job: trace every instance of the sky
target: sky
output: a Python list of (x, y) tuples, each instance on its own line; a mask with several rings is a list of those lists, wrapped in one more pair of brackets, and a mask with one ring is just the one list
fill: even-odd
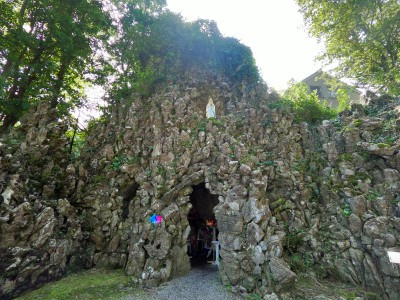
[(167, 0), (168, 7), (171, 11), (179, 13), (189, 22), (199, 18), (212, 20), (216, 21), (220, 30), (223, 35), (236, 38), (251, 48), (257, 64), (261, 71), (262, 76), (269, 86), (278, 91), (286, 89), (288, 80), (293, 79), (300, 81), (321, 68), (320, 63), (313, 61), (319, 52), (320, 47), (314, 38), (309, 37), (304, 26), (303, 19), (294, 0), (248, 0), (244, 1), (234, 0)]

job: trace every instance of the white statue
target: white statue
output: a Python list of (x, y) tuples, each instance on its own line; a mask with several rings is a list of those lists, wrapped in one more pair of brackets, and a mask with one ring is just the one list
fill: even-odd
[(209, 101), (206, 107), (206, 117), (209, 118), (216, 118), (216, 115), (215, 106), (213, 102), (212, 97), (209, 97)]

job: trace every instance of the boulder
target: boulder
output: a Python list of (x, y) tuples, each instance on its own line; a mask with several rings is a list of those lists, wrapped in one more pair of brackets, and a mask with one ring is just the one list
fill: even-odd
[(292, 289), (295, 284), (297, 276), (290, 268), (288, 264), (281, 259), (276, 257), (271, 257), (268, 265), (270, 270), (273, 282), (278, 292), (283, 292)]

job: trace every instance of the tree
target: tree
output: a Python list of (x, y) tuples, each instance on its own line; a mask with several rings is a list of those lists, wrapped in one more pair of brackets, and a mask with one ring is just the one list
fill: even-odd
[(311, 124), (317, 124), (324, 120), (328, 120), (334, 118), (337, 114), (336, 110), (328, 106), (326, 101), (320, 101), (316, 90), (310, 92), (309, 86), (302, 82), (296, 82), (292, 79), (289, 83), (289, 88), (283, 93), (282, 98), (283, 103), (291, 107), (294, 114), (297, 122), (307, 122)]
[(208, 70), (212, 73), (222, 75), (230, 79), (240, 82), (244, 80), (250, 82), (256, 82), (261, 79), (253, 57), (251, 50), (236, 39), (223, 37), (214, 21), (206, 20), (199, 20), (192, 22), (184, 22), (181, 16), (164, 9), (162, 0), (150, 10), (143, 10), (134, 0), (124, 4), (124, 9), (118, 9), (124, 12), (119, 20), (120, 33), (115, 42), (109, 45), (109, 50), (115, 63), (116, 74), (113, 86), (110, 91), (112, 101), (118, 101), (118, 99), (127, 99), (132, 92), (136, 92), (144, 96), (150, 95), (156, 86), (167, 81), (175, 80), (192, 69)]
[(111, 20), (104, 11), (100, 1), (80, 0), (68, 1), (46, 0), (0, 0), (0, 89), (0, 119), (3, 123), (3, 130), (15, 124), (32, 103), (40, 101), (48, 101), (52, 107), (56, 107), (63, 102), (77, 100), (81, 97), (82, 84), (90, 73), (94, 79), (100, 70), (94, 63), (94, 52), (101, 45), (100, 41), (104, 41), (108, 38), (111, 27)]
[(320, 58), (327, 64), (338, 65), (334, 69), (336, 75), (355, 79), (363, 85), (375, 87), (381, 91), (393, 94), (400, 94), (400, 1), (394, 0), (297, 0), (310, 34), (316, 37), (325, 44), (325, 50)]

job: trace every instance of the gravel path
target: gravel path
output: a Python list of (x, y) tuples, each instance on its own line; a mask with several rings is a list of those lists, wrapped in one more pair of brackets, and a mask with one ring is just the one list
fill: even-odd
[(191, 272), (187, 275), (172, 279), (172, 280), (155, 289), (146, 291), (145, 295), (135, 296), (130, 296), (124, 299), (126, 300), (203, 300), (243, 300), (243, 298), (233, 294), (223, 285), (218, 276), (218, 272), (216, 266), (210, 265), (192, 268)]

